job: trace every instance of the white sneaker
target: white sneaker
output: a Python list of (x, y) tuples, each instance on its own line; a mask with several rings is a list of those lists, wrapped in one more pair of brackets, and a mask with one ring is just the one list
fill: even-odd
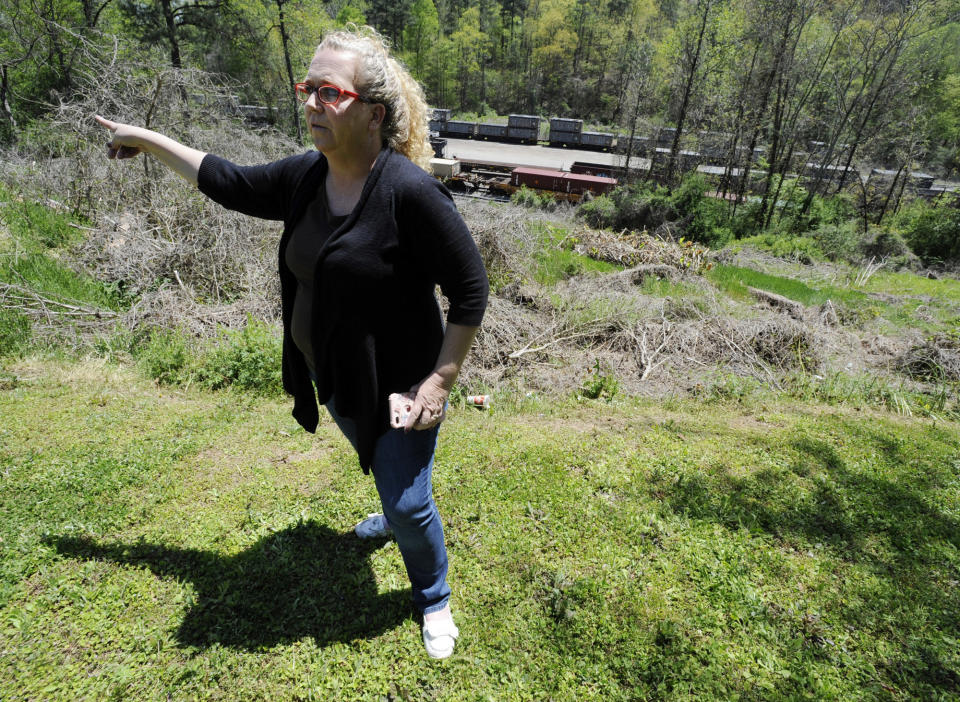
[(454, 624), (451, 617), (437, 620), (424, 621), (422, 633), (424, 643), (427, 654), (433, 659), (443, 659), (451, 656), (454, 650), (455, 642), (459, 635), (459, 630)]
[(387, 538), (392, 536), (392, 531), (383, 514), (377, 513), (370, 513), (368, 517), (355, 526), (354, 530), (358, 537), (362, 539), (374, 539)]

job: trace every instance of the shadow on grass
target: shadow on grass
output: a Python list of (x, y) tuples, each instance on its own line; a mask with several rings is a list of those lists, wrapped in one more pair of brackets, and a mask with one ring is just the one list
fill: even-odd
[(267, 536), (243, 552), (229, 557), (213, 551), (173, 548), (153, 543), (103, 544), (86, 538), (52, 537), (46, 541), (64, 556), (80, 559), (101, 560), (148, 568), (157, 575), (191, 583), (197, 595), (175, 635), (181, 645), (203, 647), (215, 644), (236, 648), (256, 650), (311, 637), (320, 645), (374, 636), (413, 616), (409, 589), (379, 595), (368, 556), (384, 542), (358, 539), (353, 533), (342, 534), (312, 522), (306, 522)]
[(925, 563), (931, 556), (930, 545), (937, 544), (960, 550), (960, 524), (953, 515), (936, 507), (930, 495), (945, 481), (953, 479), (951, 467), (926, 461), (919, 465), (915, 455), (905, 455), (900, 446), (885, 435), (852, 424), (843, 427), (853, 441), (863, 442), (874, 449), (869, 466), (851, 468), (830, 442), (805, 436), (795, 438), (790, 445), (796, 457), (788, 469), (763, 469), (743, 478), (727, 474), (695, 475), (676, 482), (663, 491), (665, 501), (673, 510), (692, 517), (715, 520), (728, 525), (763, 530), (785, 539), (795, 535), (830, 546), (845, 559), (867, 564), (882, 560), (884, 573), (894, 564), (909, 569)]
[[(801, 551), (819, 544), (840, 559), (862, 567), (874, 577), (838, 583), (838, 609), (848, 627), (869, 629), (898, 647), (883, 664), (892, 679), (906, 688), (960, 691), (960, 671), (952, 647), (940, 641), (938, 632), (955, 632), (960, 621), (960, 593), (955, 586), (960, 560), (960, 523), (949, 508), (940, 508), (938, 491), (956, 481), (959, 455), (956, 439), (929, 433), (926, 438), (939, 445), (912, 444), (862, 422), (845, 421), (815, 428), (822, 433), (795, 436), (786, 446), (771, 446), (771, 450), (786, 454), (782, 467), (761, 469), (745, 477), (720, 470), (684, 475), (657, 490), (670, 510), (691, 518), (714, 521), (734, 529), (744, 527), (796, 544)], [(860, 457), (854, 465), (829, 440), (832, 433), (857, 446)]]

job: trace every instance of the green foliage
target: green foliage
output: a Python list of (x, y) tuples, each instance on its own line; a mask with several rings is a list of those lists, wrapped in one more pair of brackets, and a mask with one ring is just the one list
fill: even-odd
[(552, 211), (556, 210), (558, 203), (555, 197), (550, 193), (545, 191), (541, 192), (521, 185), (520, 189), (516, 190), (511, 196), (511, 203), (534, 209), (540, 209), (548, 211)]
[(727, 203), (707, 197), (702, 197), (695, 205), (692, 211), (692, 218), (685, 231), (685, 237), (715, 249), (720, 248), (728, 243), (733, 239), (734, 235), (729, 225), (729, 215)]
[(574, 276), (589, 273), (608, 273), (621, 269), (616, 265), (580, 254), (573, 250), (577, 240), (569, 235), (566, 229), (543, 225), (539, 247), (534, 255), (535, 268), (532, 275), (538, 283), (549, 286)]
[(335, 19), (337, 26), (344, 27), (351, 23), (361, 27), (367, 23), (366, 18), (362, 10), (351, 2), (347, 2), (340, 9)]
[(777, 257), (794, 260), (805, 264), (809, 264), (817, 260), (821, 260), (825, 257), (816, 240), (813, 236), (801, 236), (785, 234), (774, 232), (765, 233), (741, 239), (737, 245), (749, 245), (762, 250), (768, 251)]
[[(856, 213), (852, 198), (844, 193), (826, 197), (815, 194), (807, 208), (808, 190), (795, 178), (784, 179), (780, 185), (780, 176), (775, 176), (771, 185), (771, 194), (779, 192), (778, 198), (773, 207), (770, 228), (781, 234), (788, 235), (804, 235), (825, 225), (841, 225), (852, 219)], [(762, 215), (760, 211), (761, 198), (755, 196), (745, 207), (741, 207), (733, 227), (738, 237), (746, 237), (762, 233), (758, 231)]]
[(670, 193), (669, 200), (674, 209), (682, 216), (693, 214), (698, 206), (704, 198), (704, 194), (710, 188), (703, 176), (695, 172), (686, 175), (677, 188)]
[[(0, 258), (0, 281), (29, 288), (44, 296), (65, 299), (114, 310), (122, 309), (127, 302), (115, 287), (96, 280), (87, 275), (70, 269), (63, 262), (65, 250), (80, 239), (79, 229), (70, 225), (76, 220), (57, 209), (26, 199), (16, 199), (0, 184), (0, 223), (9, 233), (17, 251), (16, 255), (6, 255)], [(0, 249), (5, 248), (5, 243), (0, 239)]]
[(220, 389), (228, 386), (264, 395), (278, 395), (283, 393), (281, 368), (282, 344), (280, 336), (272, 326), (248, 317), (247, 323), (242, 329), (223, 334), (213, 349), (203, 357), (195, 373), (200, 383), (212, 389)]
[(704, 195), (709, 186), (700, 174), (690, 174), (680, 184), (673, 192), (662, 186), (655, 186), (644, 183), (617, 187), (612, 193), (581, 202), (577, 210), (577, 215), (596, 228), (641, 230), (654, 228), (667, 221), (686, 219), (687, 225), (683, 232), (685, 238), (716, 248), (721, 247), (733, 237), (726, 204)]
[(735, 298), (746, 300), (751, 299), (747, 286), (775, 293), (807, 305), (819, 305), (829, 300), (851, 306), (867, 305), (871, 299), (863, 293), (829, 285), (821, 285), (815, 288), (792, 278), (768, 274), (748, 268), (726, 265), (718, 265), (703, 274), (720, 288)]
[(935, 207), (920, 198), (901, 210), (890, 225), (892, 229), (900, 231), (913, 252), (928, 262), (947, 261), (960, 261), (960, 208), (947, 206)]
[(149, 377), (162, 384), (179, 384), (189, 379), (190, 371), (189, 366), (193, 358), (185, 333), (178, 330), (155, 330), (149, 334), (145, 341), (134, 350), (138, 364)]
[(590, 399), (603, 399), (608, 402), (612, 401), (619, 391), (619, 384), (612, 370), (601, 363), (599, 359), (595, 359), (593, 366), (588, 369), (586, 377), (581, 385), (579, 392), (583, 396)]
[(610, 195), (605, 194), (590, 198), (584, 198), (578, 206), (576, 211), (577, 215), (582, 218), (591, 226), (595, 228), (613, 228), (617, 215), (617, 205)]
[(80, 238), (79, 232), (75, 227), (71, 227), (71, 219), (52, 207), (25, 199), (17, 200), (0, 184), (0, 220), (21, 243), (32, 248), (58, 248), (77, 242)]
[(861, 241), (860, 248), (864, 256), (887, 260), (898, 265), (908, 265), (912, 262), (916, 262), (917, 258), (901, 234), (894, 230), (872, 228)]
[(654, 227), (665, 221), (675, 220), (678, 215), (672, 206), (669, 190), (661, 186), (653, 186), (643, 183), (639, 184), (618, 186), (609, 194), (584, 202), (578, 207), (577, 214), (582, 217), (593, 227), (601, 228), (641, 230), (648, 227)]
[(816, 246), (816, 250), (824, 256), (827, 260), (834, 261), (858, 262), (863, 254), (860, 244), (860, 236), (857, 223), (853, 219), (838, 223), (827, 223), (810, 232), (808, 236)]
[(205, 344), (192, 343), (186, 334), (179, 330), (155, 330), (143, 341), (135, 346), (134, 353), (139, 366), (146, 375), (162, 384), (187, 385), (195, 383), (214, 391), (230, 387), (260, 395), (282, 395), (281, 352), (281, 340), (270, 325), (248, 317), (247, 324), (241, 329), (222, 332), (217, 338)]
[(0, 357), (17, 355), (28, 348), (30, 342), (31, 328), (31, 322), (26, 316), (15, 310), (0, 309)]

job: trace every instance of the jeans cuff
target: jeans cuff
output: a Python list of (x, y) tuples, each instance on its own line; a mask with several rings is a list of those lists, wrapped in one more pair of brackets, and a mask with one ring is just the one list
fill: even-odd
[(449, 596), (444, 598), (440, 603), (428, 606), (423, 611), (424, 615), (432, 613), (439, 611), (443, 609), (448, 605), (449, 601)]

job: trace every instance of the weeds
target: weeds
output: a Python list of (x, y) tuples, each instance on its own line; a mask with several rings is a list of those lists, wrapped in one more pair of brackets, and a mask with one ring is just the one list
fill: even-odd
[(182, 330), (155, 329), (144, 341), (136, 345), (134, 353), (141, 368), (149, 377), (162, 384), (186, 386), (195, 383), (212, 390), (218, 390), (230, 387), (262, 395), (282, 395), (281, 366), (281, 341), (276, 328), (248, 317), (246, 325), (237, 330), (223, 331), (215, 338), (205, 341), (190, 341)]
[(558, 201), (551, 193), (544, 191), (539, 191), (528, 188), (523, 184), (519, 189), (512, 194), (510, 199), (513, 204), (533, 209), (538, 209), (550, 212), (555, 211), (558, 207)]
[(0, 357), (9, 356), (15, 356), (29, 347), (31, 335), (31, 323), (28, 317), (14, 309), (0, 309)]
[(587, 370), (587, 375), (580, 388), (580, 395), (590, 399), (603, 399), (609, 402), (615, 398), (619, 391), (619, 383), (610, 369), (602, 365), (599, 359), (595, 359), (594, 364)]
[(242, 329), (224, 334), (211, 351), (205, 355), (197, 372), (198, 381), (214, 390), (229, 386), (266, 395), (279, 395), (283, 393), (281, 373), (281, 340), (277, 328), (250, 318)]

